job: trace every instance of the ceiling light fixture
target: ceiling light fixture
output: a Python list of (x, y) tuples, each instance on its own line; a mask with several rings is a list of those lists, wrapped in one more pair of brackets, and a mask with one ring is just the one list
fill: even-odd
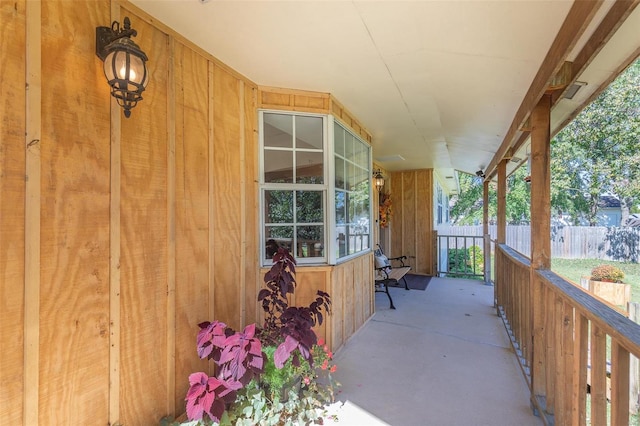
[(562, 97), (570, 100), (574, 98), (574, 97), (577, 93), (582, 87), (587, 85), (587, 83), (586, 82), (576, 81), (567, 88)]

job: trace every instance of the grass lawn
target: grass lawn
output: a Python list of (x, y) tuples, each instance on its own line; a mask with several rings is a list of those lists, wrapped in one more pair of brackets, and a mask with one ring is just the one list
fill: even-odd
[(551, 262), (551, 270), (567, 279), (579, 284), (581, 276), (589, 276), (592, 269), (597, 266), (604, 264), (613, 265), (619, 268), (624, 272), (625, 276), (624, 282), (631, 285), (631, 302), (640, 302), (640, 264), (636, 263), (628, 263), (609, 261), (594, 259), (560, 259), (553, 258)]

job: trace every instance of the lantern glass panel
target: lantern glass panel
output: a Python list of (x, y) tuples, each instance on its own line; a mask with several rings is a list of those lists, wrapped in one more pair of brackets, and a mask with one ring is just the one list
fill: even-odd
[[(117, 79), (120, 80), (126, 80), (136, 84), (146, 86), (148, 79), (146, 79), (145, 66), (144, 61), (140, 58), (125, 51), (118, 51), (116, 50), (109, 53), (105, 59), (104, 64), (104, 70), (106, 78), (110, 81)], [(130, 83), (126, 89), (134, 91), (138, 89)], [(129, 58), (129, 64), (127, 64), (127, 58)]]

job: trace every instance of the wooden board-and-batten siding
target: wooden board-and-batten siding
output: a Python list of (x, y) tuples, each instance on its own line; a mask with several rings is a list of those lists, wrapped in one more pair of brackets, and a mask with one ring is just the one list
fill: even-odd
[(408, 265), (412, 266), (412, 271), (418, 274), (431, 275), (435, 273), (433, 261), (434, 257), (433, 236), (434, 225), (433, 210), (434, 203), (433, 198), (433, 169), (391, 172), (391, 191), (393, 210), (393, 214), (390, 224), (391, 239), (392, 243), (391, 248), (387, 250), (391, 257), (404, 255), (408, 257)]
[[(189, 373), (209, 370), (210, 364), (197, 358), (194, 341), (199, 321), (220, 319), (237, 328), (258, 320), (257, 292), (262, 280), (258, 264), (258, 159), (257, 126), (258, 86), (129, 3), (104, 0), (66, 1), (0, 1), (0, 217), (0, 424), (20, 425), (155, 424), (162, 415), (182, 413)], [(127, 120), (111, 97), (95, 49), (95, 29), (128, 16), (139, 35), (134, 39), (148, 55), (151, 79), (143, 98)], [(299, 278), (334, 293), (334, 312), (326, 338), (339, 345), (372, 314), (369, 255), (331, 269), (323, 280)], [(309, 107), (319, 95), (290, 92)], [(326, 111), (337, 108), (330, 95), (322, 94), (328, 100)], [(301, 301), (316, 291), (310, 287), (299, 295)], [(344, 290), (351, 300), (345, 301), (335, 296)], [(351, 117), (350, 122), (363, 135), (362, 127)]]
[[(330, 347), (338, 349), (373, 315), (375, 308), (375, 297), (373, 285), (373, 254), (369, 252), (350, 261), (336, 266), (313, 266), (296, 268), (296, 290), (290, 297), (290, 303), (294, 306), (308, 306), (317, 296), (317, 289), (326, 292), (331, 296), (332, 305), (332, 314), (324, 317), (324, 323), (315, 328), (317, 335), (325, 340)], [(269, 269), (263, 268), (260, 273), (264, 275)]]

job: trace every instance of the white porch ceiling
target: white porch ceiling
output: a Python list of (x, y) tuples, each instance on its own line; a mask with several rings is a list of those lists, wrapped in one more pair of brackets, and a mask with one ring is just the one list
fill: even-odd
[[(139, 7), (259, 85), (327, 92), (331, 93), (362, 122), (373, 137), (374, 160), (401, 155), (404, 161), (379, 161), (380, 165), (390, 171), (433, 168), (443, 177), (456, 170), (471, 173), (487, 166), (502, 143), (519, 107), (573, 3), (568, 0), (529, 0), (355, 1), (334, 0), (312, 1), (131, 0)], [(568, 116), (640, 46), (640, 13), (638, 8), (579, 79), (588, 83), (572, 101), (561, 101), (554, 110), (553, 122), (559, 124)], [(582, 39), (587, 38), (613, 2), (608, 0), (602, 7)], [(577, 43), (573, 55), (583, 46)]]

